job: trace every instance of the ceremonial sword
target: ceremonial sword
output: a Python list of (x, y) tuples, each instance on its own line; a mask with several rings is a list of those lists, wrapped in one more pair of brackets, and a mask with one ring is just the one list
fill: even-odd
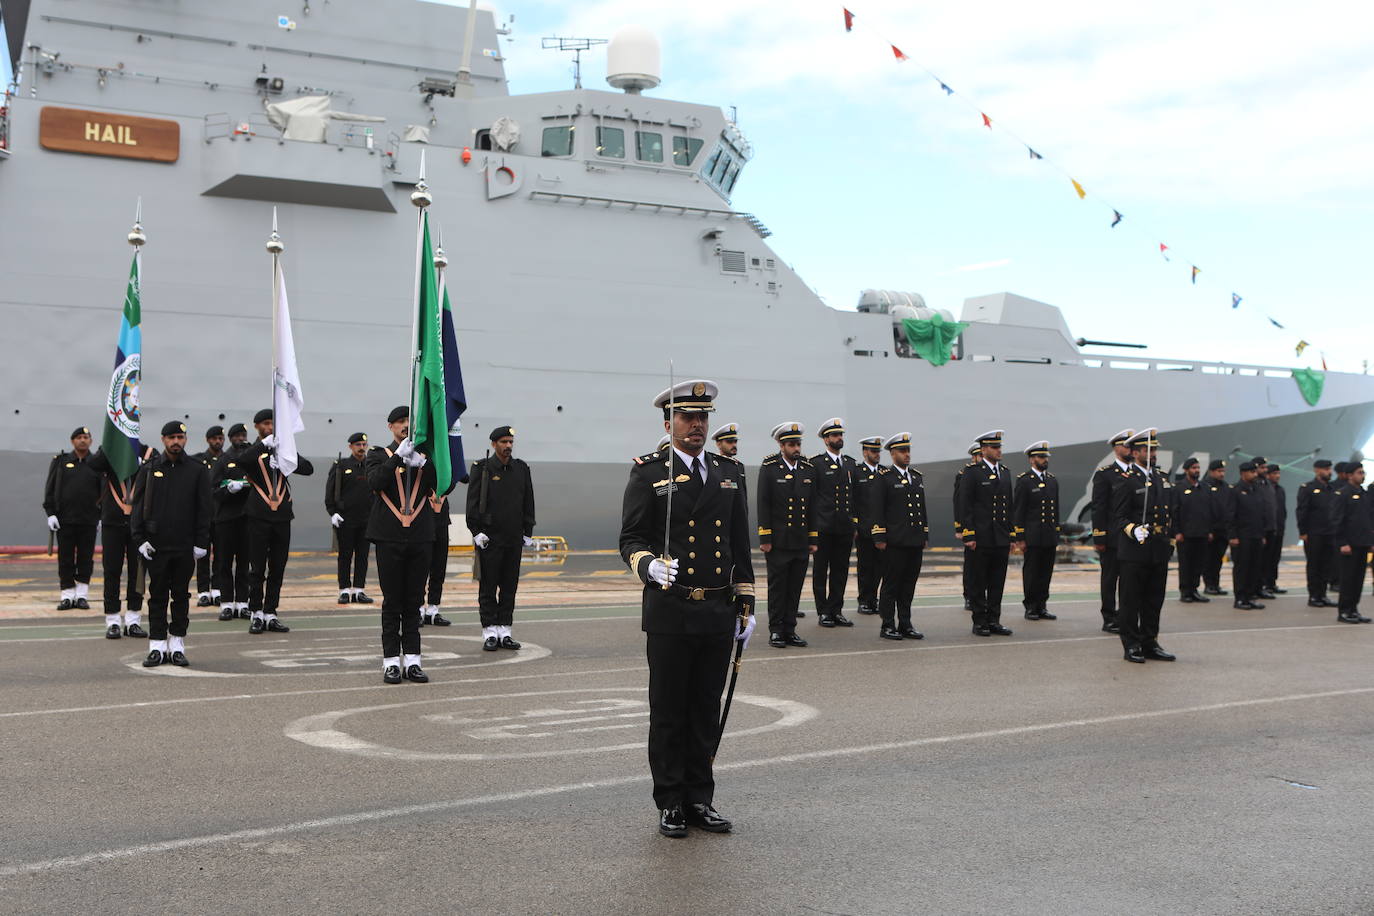
[(661, 559), (665, 566), (665, 578), (660, 590), (668, 591), (670, 586), (668, 575), (671, 558), (669, 554), (673, 493), (675, 489), (673, 469), (673, 459), (675, 444), (673, 430), (675, 414), (674, 377), (673, 363), (670, 358), (669, 375), (668, 404), (669, 450), (667, 457), (667, 502), (665, 518), (664, 551)]

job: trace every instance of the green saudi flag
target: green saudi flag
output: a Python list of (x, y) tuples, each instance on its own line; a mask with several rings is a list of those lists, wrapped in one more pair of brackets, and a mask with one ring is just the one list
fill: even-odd
[(136, 248), (126, 289), (113, 371), (106, 397), (106, 418), (101, 440), (101, 447), (120, 480), (126, 480), (134, 475), (138, 467), (138, 457), (141, 453), (139, 391), (141, 376), (141, 303), (140, 254)]
[(445, 389), (441, 305), (428, 226), (427, 211), (422, 210), (420, 220), (420, 243), (418, 270), (417, 336), (414, 348), (416, 354), (414, 388), (414, 402), (411, 406), (411, 437), (417, 450), (427, 455), (436, 472), (435, 492), (444, 493), (451, 489), (453, 472), (449, 444), (449, 427)]

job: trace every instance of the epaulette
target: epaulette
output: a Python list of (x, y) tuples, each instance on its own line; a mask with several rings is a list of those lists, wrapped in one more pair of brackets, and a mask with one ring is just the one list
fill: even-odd
[(879, 476), (881, 476), (891, 472), (892, 468), (885, 466), (879, 466), (875, 473)]
[(667, 456), (666, 452), (662, 451), (655, 451), (633, 458), (634, 462), (638, 465), (646, 465), (655, 463), (665, 461)]
[(799, 457), (798, 462), (798, 467), (803, 466), (814, 469), (814, 464), (808, 459), (804, 457)]
[(1032, 471), (1028, 469), (1017, 475), (1016, 479), (1020, 479), (1027, 478), (1032, 475)]
[(1108, 464), (1102, 466), (1097, 469), (1099, 472), (1106, 471), (1110, 470), (1117, 466), (1114, 464)]
[(738, 465), (742, 465), (742, 462), (738, 459), (730, 456), (726, 456), (718, 453), (713, 453), (707, 452), (708, 457), (715, 459), (722, 459)]
[(761, 465), (776, 464), (780, 459), (780, 453), (774, 453), (767, 456), (762, 460)]
[(908, 474), (914, 474), (923, 477), (923, 472), (913, 466), (908, 465), (907, 472), (908, 470)]
[(1047, 471), (1045, 472), (1044, 473), (1044, 477), (1049, 478), (1054, 478), (1054, 476), (1051, 472)]

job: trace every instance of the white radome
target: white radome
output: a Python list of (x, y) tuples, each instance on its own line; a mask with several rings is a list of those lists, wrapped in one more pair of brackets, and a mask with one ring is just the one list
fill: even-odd
[(611, 39), (607, 51), (607, 81), (611, 86), (636, 95), (643, 90), (656, 88), (661, 82), (661, 49), (657, 37), (646, 28), (638, 26), (628, 26), (619, 30)]

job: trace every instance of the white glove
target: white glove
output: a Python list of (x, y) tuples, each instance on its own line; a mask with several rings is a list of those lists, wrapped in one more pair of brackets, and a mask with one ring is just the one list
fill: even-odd
[(263, 438), (262, 443), (265, 448), (269, 450), (275, 449), (277, 443), (277, 439), (273, 433)]
[(473, 540), (475, 545), (479, 549), (485, 549), (488, 545), (490, 541), (489, 537), (484, 533), (479, 533), (474, 536)]
[(535, 543), (532, 537), (523, 537), (522, 539), (523, 547), (528, 548), (532, 548)]
[(193, 555), (196, 560), (200, 560), (208, 555), (208, 550), (205, 548), (197, 547), (193, 547)]
[(47, 517), (47, 524), (50, 530), (54, 532), (58, 531), (60, 528), (60, 523), (58, 519), (54, 514)]
[(415, 450), (413, 441), (408, 436), (399, 443), (395, 451), (395, 455), (405, 461)]
[(427, 456), (422, 453), (415, 451), (407, 457), (403, 459), (406, 465), (412, 468), (422, 468), (427, 462)]
[(677, 579), (678, 563), (677, 559), (670, 559), (666, 564), (662, 559), (654, 558), (648, 566), (648, 575), (652, 582), (660, 586), (664, 586), (672, 584)]
[(340, 527), (344, 520), (340, 514), (334, 513), (330, 517), (331, 525), (335, 528)]
[(151, 562), (155, 549), (149, 541), (144, 541), (138, 548), (138, 553), (146, 560)]
[(1133, 536), (1134, 536), (1138, 543), (1143, 544), (1148, 536), (1148, 532), (1144, 526), (1137, 526), (1134, 530)]
[(752, 614), (747, 617), (747, 624), (741, 627), (738, 616), (736, 619), (735, 640), (742, 642), (745, 649), (747, 649), (748, 644), (756, 625), (756, 615)]
[(269, 466), (274, 469), (280, 468), (277, 457), (275, 453), (272, 453), (269, 457)]
[(230, 493), (239, 493), (246, 485), (244, 481), (234, 480), (227, 481), (226, 487)]

